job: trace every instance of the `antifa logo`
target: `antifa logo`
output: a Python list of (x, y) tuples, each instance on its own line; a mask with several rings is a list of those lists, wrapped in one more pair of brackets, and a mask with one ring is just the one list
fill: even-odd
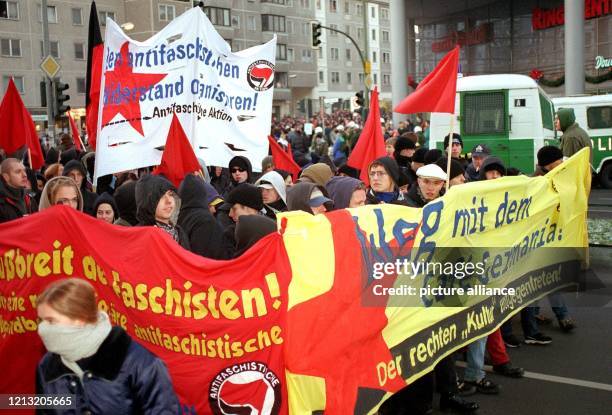
[(247, 74), (247, 81), (252, 88), (257, 91), (265, 91), (269, 89), (273, 86), (274, 78), (274, 65), (266, 60), (259, 60), (254, 62), (248, 67)]
[(280, 412), (281, 400), (281, 384), (276, 375), (264, 364), (260, 362), (246, 362), (227, 367), (218, 374), (210, 384), (209, 393), (209, 401), (213, 414), (218, 415), (276, 415)]

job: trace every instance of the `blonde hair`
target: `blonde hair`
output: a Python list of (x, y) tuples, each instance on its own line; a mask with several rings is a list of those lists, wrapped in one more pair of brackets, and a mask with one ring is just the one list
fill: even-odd
[(49, 284), (39, 296), (37, 300), (37, 305), (46, 304), (59, 313), (69, 318), (81, 320), (87, 323), (96, 323), (98, 319), (98, 311), (96, 301), (96, 295), (94, 287), (88, 282), (82, 279), (76, 278), (67, 278)]
[(83, 211), (83, 197), (76, 183), (72, 178), (65, 176), (59, 176), (51, 179), (46, 183), (41, 194), (39, 206), (39, 212), (56, 204), (56, 195), (60, 187), (73, 187), (77, 195), (78, 201), (77, 210)]
[(47, 180), (48, 180), (54, 177), (61, 176), (61, 175), (63, 171), (63, 165), (59, 163), (53, 163), (46, 168), (43, 177)]

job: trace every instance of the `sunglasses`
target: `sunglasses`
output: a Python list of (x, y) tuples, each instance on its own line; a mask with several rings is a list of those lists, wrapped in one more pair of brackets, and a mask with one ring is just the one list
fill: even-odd
[(245, 169), (238, 167), (231, 169), (231, 173), (243, 172), (247, 171)]

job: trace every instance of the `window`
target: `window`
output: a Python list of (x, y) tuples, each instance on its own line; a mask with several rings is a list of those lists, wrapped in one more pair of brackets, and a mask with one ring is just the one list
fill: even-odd
[(345, 26), (345, 30), (344, 30), (347, 35), (351, 36), (351, 25), (346, 24), (348, 25)]
[(376, 18), (376, 11), (375, 7), (371, 7), (370, 10), (371, 8), (371, 16), (372, 18)]
[(467, 93), (463, 96), (462, 115), (465, 121), (463, 126), (465, 135), (490, 134), (503, 134), (506, 130), (505, 103), (505, 96), (503, 92), (487, 92), (485, 93)]
[(310, 37), (310, 24), (308, 23), (302, 23), (302, 35)]
[(377, 62), (377, 53), (378, 52), (374, 51), (372, 53), (372, 62), (375, 63)]
[(310, 9), (310, 0), (300, 0), (300, 4), (302, 8), (309, 9)]
[(324, 54), (325, 49), (322, 47), (321, 46), (318, 50), (318, 58), (322, 60), (325, 59)]
[(175, 6), (173, 5), (159, 4), (158, 7), (158, 16), (160, 21), (170, 21), (174, 19), (175, 17)]
[(286, 21), (286, 25), (287, 33), (292, 34), (296, 33), (295, 32), (295, 23), (293, 20), (287, 19)]
[(541, 109), (542, 119), (543, 123), (543, 127), (550, 130), (554, 130), (554, 124), (553, 107), (552, 102), (547, 99), (546, 97), (539, 93), (539, 98)]
[(339, 59), (339, 52), (338, 48), (331, 48), (330, 51), (330, 59), (336, 61)]
[(381, 7), (380, 12), (381, 19), (385, 20), (389, 20), (389, 9), (387, 8), (382, 8)]
[(347, 61), (351, 61), (351, 49), (346, 49), (345, 52), (345, 56)]
[(377, 73), (374, 73), (373, 76), (373, 82), (374, 84), (378, 84), (378, 78)]
[[(58, 59), (60, 58), (59, 41), (49, 41), (49, 54), (53, 57)], [(40, 41), (41, 58), (45, 58), (43, 41)]]
[(256, 16), (247, 16), (247, 30), (252, 31), (256, 31)]
[(390, 75), (388, 74), (383, 74), (383, 85), (387, 85), (386, 86), (390, 85)]
[(312, 51), (309, 49), (303, 49), (302, 52), (302, 62), (311, 62), (312, 60)]
[(82, 43), (74, 43), (74, 56), (76, 60), (84, 60), (84, 44)]
[(346, 83), (350, 85), (352, 82), (352, 74), (351, 72), (347, 72), (346, 75)]
[(355, 5), (356, 15), (358, 16), (362, 16), (362, 4), (358, 3)]
[(323, 9), (322, 8), (322, 0), (316, 0), (316, 8), (319, 10)]
[(286, 0), (261, 0), (261, 3), (272, 3), (281, 5), (285, 5), (286, 4)]
[(230, 9), (221, 8), (215, 7), (204, 7), (204, 11), (207, 16), (213, 25), (224, 26), (230, 26)]
[(85, 94), (86, 90), (86, 83), (85, 78), (76, 78), (76, 90), (78, 94)]
[(287, 49), (286, 44), (277, 44), (276, 47), (276, 60), (287, 60)]
[(2, 56), (13, 57), (21, 57), (21, 47), (19, 39), (0, 39), (0, 51)]
[(291, 62), (293, 62), (295, 58), (294, 55), (294, 49), (290, 48), (288, 48), (287, 51), (287, 60)]
[(387, 64), (390, 63), (390, 54), (387, 52), (383, 52), (382, 55), (382, 59), (383, 63)]
[(362, 39), (363, 33), (363, 28), (358, 27), (357, 30), (357, 39), (360, 40)]
[(372, 29), (371, 32), (371, 37), (372, 41), (375, 41), (376, 39), (376, 29)]
[(612, 106), (608, 105), (607, 106), (589, 107), (587, 110), (587, 124), (590, 129), (612, 128)]
[[(47, 12), (48, 22), (51, 23), (56, 23), (58, 22), (57, 17), (57, 10), (55, 6), (47, 6)], [(43, 6), (39, 5), (37, 6), (39, 22), (42, 22), (42, 7)]]
[(382, 34), (382, 38), (383, 42), (390, 42), (390, 35), (389, 31), (384, 31), (383, 29)]
[(71, 9), (72, 21), (72, 25), (76, 25), (79, 26), (83, 24), (82, 17), (82, 9), (80, 8), (73, 8)]
[(24, 85), (24, 77), (22, 76), (3, 76), (3, 84), (5, 92), (7, 88), (10, 80), (12, 78), (15, 85), (20, 94), (25, 94)]
[[(338, 33), (334, 31), (329, 31), (329, 36), (333, 37), (337, 37), (338, 35)], [(331, 29), (338, 30), (338, 25), (334, 24), (330, 24), (329, 26)]]
[(358, 76), (360, 85), (361, 84), (363, 84), (365, 79), (365, 77), (364, 73), (359, 73)]
[(115, 20), (115, 14), (114, 12), (104, 11), (100, 11), (99, 13), (98, 11), (99, 17), (99, 23), (101, 26), (105, 26), (106, 24), (106, 19), (107, 17), (111, 19), (111, 20)]
[(340, 81), (340, 77), (339, 72), (335, 71), (332, 71), (331, 74), (331, 80), (332, 84), (338, 84)]
[(0, 3), (0, 19), (6, 19), (19, 20), (19, 9), (17, 1), (8, 1), (2, 0)]
[(231, 18), (231, 26), (237, 29), (240, 29), (240, 16), (238, 15), (232, 15)]
[(321, 83), (321, 84), (325, 82), (324, 80), (325, 76), (324, 78), (324, 73), (323, 71), (319, 71), (319, 83)]
[(285, 21), (285, 17), (277, 15), (269, 15), (265, 14), (261, 16), (262, 18), (262, 31), (282, 32), (286, 32)]
[(335, 13), (337, 13), (338, 9), (337, 5), (338, 1), (339, 0), (329, 0), (329, 8), (330, 12)]
[(277, 88), (288, 88), (288, 74), (285, 72), (278, 72), (274, 74), (274, 79), (275, 85), (273, 85)]
[(344, 13), (346, 14), (350, 14), (350, 5), (349, 0), (345, 0), (344, 3)]

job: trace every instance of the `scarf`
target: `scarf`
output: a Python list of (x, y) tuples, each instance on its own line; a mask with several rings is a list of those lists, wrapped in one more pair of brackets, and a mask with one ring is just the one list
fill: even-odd
[(78, 360), (92, 356), (96, 353), (103, 342), (109, 334), (112, 328), (107, 314), (103, 311), (99, 311), (98, 316), (98, 321), (93, 324), (87, 324), (82, 327), (57, 324), (51, 324), (45, 321), (38, 324), (38, 333), (42, 340), (46, 348), (49, 352), (58, 354), (64, 364), (82, 379), (83, 375), (83, 371), (77, 363)]
[(176, 242), (179, 242), (179, 235), (177, 230), (174, 226), (160, 222), (156, 221), (155, 226), (163, 230), (169, 234)]
[(375, 195), (378, 200), (385, 203), (389, 203), (398, 199), (399, 195), (399, 191), (394, 191), (392, 192), (374, 192)]

